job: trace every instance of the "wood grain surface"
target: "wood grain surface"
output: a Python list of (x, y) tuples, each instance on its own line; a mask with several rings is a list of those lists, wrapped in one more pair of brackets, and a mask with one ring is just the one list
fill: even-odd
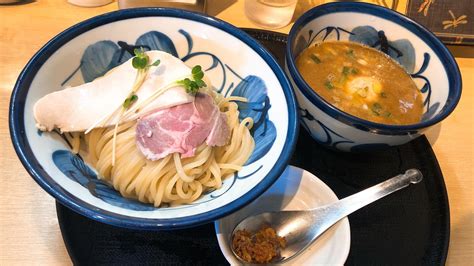
[[(8, 115), (9, 101), (13, 86), (21, 70), (36, 51), (57, 34), (76, 23), (94, 16), (117, 9), (117, 2), (99, 8), (82, 8), (71, 5), (64, 0), (43, 0), (39, 1), (25, 1), (19, 5), (0, 5), (0, 192), (0, 265), (66, 265), (71, 264), (60, 233), (55, 210), (54, 199), (41, 189), (28, 174), (19, 161), (11, 143), (8, 124)], [(456, 59), (462, 72), (463, 82), (463, 95), (455, 112), (439, 126), (433, 128), (427, 135), (434, 149), (444, 175), (449, 197), (451, 216), (451, 237), (447, 265), (465, 265), (474, 262), (474, 175), (473, 144), (474, 134), (473, 130), (474, 114), (474, 58), (462, 57), (468, 54), (472, 56), (474, 47), (468, 47), (459, 52), (455, 49)], [(214, 0), (209, 2), (208, 13), (240, 27), (258, 27), (246, 19), (243, 9), (244, 0)], [(297, 8), (298, 15), (310, 6), (322, 1), (300, 1)], [(277, 31), (287, 33), (291, 25)]]

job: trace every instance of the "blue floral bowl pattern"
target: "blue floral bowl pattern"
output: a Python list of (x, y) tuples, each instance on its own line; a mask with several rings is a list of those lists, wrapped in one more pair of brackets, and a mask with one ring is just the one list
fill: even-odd
[[(170, 9), (155, 8), (118, 11), (87, 20), (63, 32), (48, 43), (35, 55), (22, 72), (13, 91), (10, 109), (10, 129), (15, 148), (24, 166), (41, 186), (61, 202), (78, 212), (93, 219), (119, 226), (144, 229), (172, 229), (186, 227), (212, 221), (243, 206), (265, 191), (276, 179), (285, 168), (295, 145), (298, 123), (295, 99), (285, 75), (270, 55), (258, 44), (243, 32), (224, 22), (198, 14)], [(158, 50), (165, 51), (181, 59), (190, 66), (200, 64), (204, 68), (214, 87), (225, 96), (243, 96), (250, 100), (246, 103), (239, 103), (241, 118), (251, 116), (254, 120), (253, 134), (256, 144), (256, 148), (242, 170), (225, 180), (222, 189), (208, 192), (192, 204), (175, 207), (156, 208), (151, 205), (124, 198), (107, 183), (99, 179), (95, 170), (84, 162), (81, 157), (70, 152), (68, 141), (56, 132), (44, 133), (36, 130), (32, 110), (34, 103), (42, 96), (53, 91), (91, 81), (129, 59), (136, 47), (142, 47), (146, 50)]]
[[(405, 143), (419, 136), (427, 129), (447, 117), (454, 109), (460, 99), (461, 91), (461, 81), (459, 69), (454, 59), (448, 50), (432, 33), (408, 18), (394, 11), (375, 5), (360, 3), (344, 3), (340, 2), (322, 5), (310, 10), (296, 21), (290, 32), (286, 54), (286, 70), (295, 90), (300, 109), (302, 125), (313, 137), (318, 142), (331, 148), (346, 151), (366, 151), (380, 149)], [(357, 42), (378, 49), (387, 54), (403, 66), (416, 83), (422, 95), (425, 108), (423, 117), (420, 123), (412, 125), (400, 126), (379, 124), (360, 119), (335, 108), (312, 90), (296, 69), (295, 62), (296, 57), (306, 48), (311, 45), (329, 40), (337, 40)]]

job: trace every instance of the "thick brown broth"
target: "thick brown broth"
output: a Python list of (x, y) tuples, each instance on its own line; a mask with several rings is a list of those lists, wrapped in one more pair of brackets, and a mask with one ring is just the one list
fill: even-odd
[(413, 124), (420, 121), (423, 113), (422, 95), (411, 78), (401, 66), (391, 58), (379, 51), (356, 43), (339, 41), (329, 41), (305, 49), (298, 57), (296, 61), (297, 68), (305, 80), (317, 94), (339, 109), (350, 114), (369, 121), (386, 124), (399, 125)]

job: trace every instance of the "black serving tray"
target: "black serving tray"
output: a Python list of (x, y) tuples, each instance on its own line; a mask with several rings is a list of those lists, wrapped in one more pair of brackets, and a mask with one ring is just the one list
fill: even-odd
[[(424, 179), (421, 183), (390, 195), (368, 206), (349, 216), (351, 231), (351, 250), (345, 265), (444, 265), (446, 260), (450, 234), (449, 207), (444, 180), (434, 153), (424, 135), (404, 145), (380, 152), (354, 154), (338, 152), (326, 149), (318, 144), (302, 129), (300, 133), (295, 153), (290, 164), (309, 170), (325, 182), (340, 198), (348, 196), (400, 173), (409, 168), (419, 168), (424, 175)], [(137, 265), (148, 264), (228, 265), (220, 250), (212, 223), (188, 229), (161, 232), (139, 231), (120, 228), (97, 222), (82, 216), (57, 203), (57, 215), (65, 245), (73, 263), (77, 265), (115, 264), (130, 264)], [(275, 57), (283, 67), (284, 61), (284, 53), (287, 35), (261, 30), (243, 29), (263, 44)]]

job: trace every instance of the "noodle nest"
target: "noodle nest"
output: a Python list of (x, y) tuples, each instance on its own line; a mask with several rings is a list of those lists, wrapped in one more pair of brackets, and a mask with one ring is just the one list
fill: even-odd
[(233, 101), (246, 101), (245, 98), (238, 97), (216, 98), (219, 109), (226, 114), (231, 134), (227, 145), (219, 147), (210, 147), (204, 143), (197, 148), (194, 156), (189, 158), (181, 158), (180, 153), (174, 153), (155, 161), (147, 160), (136, 145), (135, 137), (136, 121), (131, 121), (119, 125), (116, 140), (115, 163), (112, 165), (113, 127), (93, 129), (89, 134), (79, 133), (66, 134), (72, 144), (73, 152), (82, 154), (86, 161), (96, 169), (100, 178), (108, 182), (125, 197), (136, 199), (145, 203), (150, 203), (157, 207), (165, 205), (177, 205), (190, 203), (196, 200), (204, 193), (220, 188), (224, 179), (240, 170), (251, 154), (255, 146), (254, 140), (250, 133), (254, 121), (249, 117), (239, 120), (238, 105)]

